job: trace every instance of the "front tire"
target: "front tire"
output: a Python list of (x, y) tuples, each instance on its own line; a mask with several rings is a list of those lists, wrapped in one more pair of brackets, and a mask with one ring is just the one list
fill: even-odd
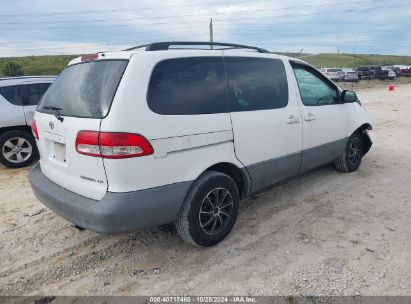
[(209, 247), (215, 245), (223, 240), (231, 231), (237, 219), (239, 204), (239, 191), (233, 179), (227, 175), (216, 171), (207, 171), (200, 176), (193, 184), (182, 206), (175, 224), (177, 231), (182, 238), (193, 245), (204, 247)]
[(363, 150), (362, 137), (360, 132), (355, 132), (349, 138), (344, 152), (338, 159), (334, 161), (334, 165), (337, 171), (344, 172), (352, 172), (357, 170), (361, 163), (363, 155)]
[(38, 152), (35, 141), (34, 137), (30, 134), (26, 132), (18, 130), (10, 131), (5, 133), (0, 136), (0, 162), (6, 166), (12, 168), (18, 168), (25, 167), (38, 157)]

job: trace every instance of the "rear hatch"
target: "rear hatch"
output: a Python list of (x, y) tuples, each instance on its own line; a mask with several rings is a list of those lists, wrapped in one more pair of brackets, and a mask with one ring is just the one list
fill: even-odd
[(101, 120), (108, 114), (117, 89), (129, 60), (117, 59), (109, 59), (84, 62), (80, 62), (67, 67), (59, 76), (46, 93), (40, 103), (35, 114), (35, 122), (38, 132), (38, 145), (40, 153), (40, 164), (43, 174), (57, 184), (75, 193), (97, 200), (101, 199), (106, 192), (108, 186), (102, 157), (92, 157), (81, 154), (76, 150), (76, 139), (80, 131), (100, 131)]

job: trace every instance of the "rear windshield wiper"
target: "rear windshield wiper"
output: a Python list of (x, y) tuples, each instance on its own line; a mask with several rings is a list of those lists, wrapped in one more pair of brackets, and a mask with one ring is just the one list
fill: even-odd
[(44, 106), (44, 108), (54, 111), (54, 115), (59, 121), (63, 122), (64, 118), (61, 115), (62, 108), (51, 106)]

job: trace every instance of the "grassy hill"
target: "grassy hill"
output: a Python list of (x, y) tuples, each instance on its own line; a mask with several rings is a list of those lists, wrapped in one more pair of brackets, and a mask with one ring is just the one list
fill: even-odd
[[(78, 56), (79, 55), (58, 55), (54, 56), (32, 56), (22, 57), (0, 58), (0, 77), (3, 76), (3, 68), (6, 63), (12, 61), (21, 65), (24, 75), (56, 75), (65, 67), (70, 60)], [(335, 54), (331, 53), (315, 54), (283, 53), (276, 53), (299, 58), (308, 62), (317, 67), (354, 67), (354, 58), (352, 54)], [(378, 55), (371, 55), (357, 54), (355, 61), (355, 66), (375, 64), (384, 65), (398, 64), (411, 65), (411, 56)]]
[(351, 54), (331, 54), (323, 53), (325, 54), (310, 55), (312, 54), (300, 56), (302, 60), (304, 60), (317, 67), (347, 67), (362, 66), (366, 66), (374, 64), (381, 65), (391, 65), (398, 64), (411, 65), (411, 56), (405, 56), (383, 55), (375, 55), (373, 54), (369, 55), (359, 54), (355, 56), (355, 65), (354, 62), (354, 56)]
[(69, 61), (78, 56), (79, 55), (59, 55), (55, 56), (36, 56), (18, 57), (4, 58), (0, 58), (0, 76), (4, 76), (3, 71), (3, 66), (8, 62), (15, 62), (21, 65), (24, 75), (57, 75), (62, 71)]

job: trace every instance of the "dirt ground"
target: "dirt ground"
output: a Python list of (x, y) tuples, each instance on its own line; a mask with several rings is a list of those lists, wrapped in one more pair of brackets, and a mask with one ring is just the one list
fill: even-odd
[(364, 81), (357, 92), (364, 106), (375, 118), (374, 130), (370, 133), (375, 143), (357, 172), (349, 174), (338, 173), (330, 167), (324, 167), (305, 174), (271, 190), (252, 197), (242, 203), (237, 223), (229, 237), (219, 245), (208, 249), (196, 248), (182, 241), (175, 232), (165, 232), (157, 228), (124, 235), (110, 236), (77, 230), (68, 222), (42, 206), (33, 196), (27, 180), (28, 168), (17, 170), (0, 167), (0, 295), (184, 295), (246, 295), (411, 295), (411, 84), (397, 84), (394, 93), (387, 90), (388, 82), (373, 81), (371, 90)]

